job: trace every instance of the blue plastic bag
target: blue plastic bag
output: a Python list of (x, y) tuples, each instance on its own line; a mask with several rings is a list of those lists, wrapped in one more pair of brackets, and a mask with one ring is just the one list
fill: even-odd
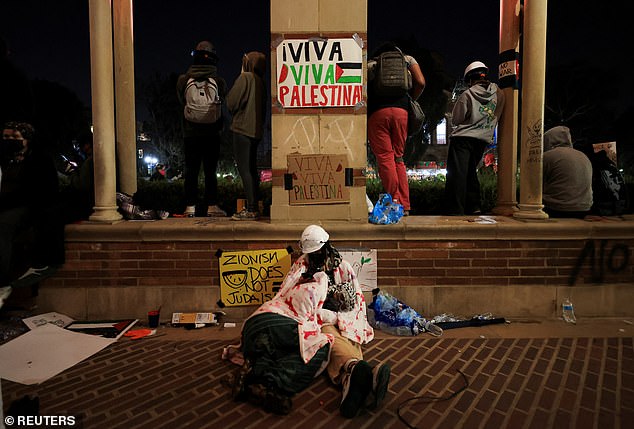
[[(423, 332), (429, 332), (431, 335), (438, 336), (442, 335), (442, 329), (426, 319), (412, 308), (388, 293), (379, 290), (374, 296), (372, 302), (368, 305), (369, 311), (373, 311), (374, 327), (391, 332), (395, 333), (399, 336), (399, 332), (407, 332), (403, 335), (417, 335)], [(409, 329), (402, 331), (395, 329), (400, 327), (405, 327)]]
[(393, 224), (398, 223), (403, 216), (404, 211), (402, 205), (394, 202), (393, 201), (392, 197), (389, 193), (379, 194), (379, 198), (373, 210), (369, 215), (369, 222), (375, 224)]

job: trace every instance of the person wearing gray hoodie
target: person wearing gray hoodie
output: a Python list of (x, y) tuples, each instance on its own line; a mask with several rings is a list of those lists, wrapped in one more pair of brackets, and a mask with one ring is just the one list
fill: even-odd
[(543, 140), (544, 145), (543, 164), (543, 186), (542, 201), (544, 205), (544, 211), (551, 217), (583, 218), (589, 213), (593, 203), (592, 183), (593, 171), (591, 162), (587, 156), (581, 151), (574, 149), (569, 128), (565, 126), (556, 126), (544, 133)]
[(259, 218), (258, 196), (259, 184), (259, 179), (257, 167), (257, 147), (262, 138), (266, 116), (266, 88), (263, 80), (266, 69), (266, 58), (264, 53), (253, 51), (244, 55), (242, 59), (242, 71), (227, 96), (227, 107), (232, 115), (231, 129), (233, 133), (233, 145), (235, 158), (246, 196), (246, 208), (232, 216), (232, 220), (255, 220)]
[(452, 124), (454, 128), (451, 134), (447, 162), (447, 172), (445, 190), (445, 214), (452, 215), (480, 214), (480, 186), (477, 174), (477, 167), (483, 155), (485, 148), (494, 141), (494, 133), (504, 105), (504, 94), (495, 83), (489, 82), (487, 78), (488, 68), (481, 61), (475, 61), (468, 65), (464, 74), (464, 78), (469, 88), (462, 93), (456, 102), (452, 112)]

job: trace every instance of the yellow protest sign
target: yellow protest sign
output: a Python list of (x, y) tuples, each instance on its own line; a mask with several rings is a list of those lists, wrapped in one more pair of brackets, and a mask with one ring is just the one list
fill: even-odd
[(219, 256), (220, 288), (221, 301), (227, 306), (260, 305), (274, 296), (283, 279), (290, 269), (291, 257), (287, 249), (275, 249), (273, 250), (231, 251), (223, 251)]

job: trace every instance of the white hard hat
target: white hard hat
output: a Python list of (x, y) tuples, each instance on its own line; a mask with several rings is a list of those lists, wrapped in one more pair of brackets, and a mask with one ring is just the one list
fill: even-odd
[(322, 247), (329, 239), (329, 234), (321, 227), (317, 225), (310, 225), (306, 227), (301, 236), (301, 239), (299, 244), (301, 251), (305, 254), (314, 252), (322, 248)]
[(485, 73), (488, 73), (488, 68), (483, 62), (479, 61), (475, 61), (471, 63), (465, 68), (465, 69), (463, 77), (466, 78), (469, 73), (475, 70), (482, 69), (484, 69)]

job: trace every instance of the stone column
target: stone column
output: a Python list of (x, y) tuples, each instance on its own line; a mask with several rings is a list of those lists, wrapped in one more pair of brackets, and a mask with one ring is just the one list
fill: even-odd
[(543, 148), (543, 126), (545, 95), (546, 22), (547, 18), (547, 0), (526, 0), (524, 4), (523, 47), (521, 138), (520, 189), (520, 198), (519, 211), (514, 213), (514, 217), (524, 219), (544, 219), (549, 218), (543, 210), (542, 200)]
[(116, 132), (117, 168), (119, 183), (119, 190), (132, 196), (137, 190), (136, 137), (134, 66), (133, 31), (133, 19), (132, 0), (114, 0), (113, 16), (114, 22), (114, 51)]
[[(285, 107), (278, 98), (278, 79), (277, 48), (288, 40), (307, 40), (312, 53), (315, 41), (321, 49), (324, 40), (344, 39), (348, 41), (353, 40), (361, 47), (362, 53), (357, 63), (351, 66), (362, 65), (356, 70), (357, 76), (361, 74), (363, 86), (366, 82), (367, 0), (271, 0), (271, 45), (272, 143), (272, 162), (273, 176), (271, 222), (338, 220), (367, 222), (367, 206), (365, 200), (365, 179), (363, 172), (367, 164), (366, 135), (366, 93), (364, 85), (359, 92), (361, 101), (353, 106), (341, 107), (322, 106), (313, 102), (310, 107)], [(293, 183), (297, 183), (289, 169), (289, 158), (291, 154), (301, 156), (333, 155), (344, 160), (342, 167), (347, 168), (345, 192), (349, 192), (349, 201), (330, 204), (324, 203), (298, 204), (290, 202)], [(327, 70), (325, 65), (320, 78), (315, 77), (314, 72), (319, 73), (319, 64), (315, 69), (309, 68), (311, 74), (298, 76), (300, 69), (299, 63), (306, 63), (305, 51), (299, 56), (294, 52), (296, 63), (292, 63), (289, 48), (286, 52), (289, 65), (293, 66), (287, 76), (289, 85), (309, 85), (316, 80), (324, 81)], [(310, 88), (302, 94), (302, 102), (310, 103)], [(313, 93), (320, 97), (322, 93), (318, 89)]]
[(499, 43), (500, 58), (499, 73), (499, 82), (505, 97), (505, 106), (498, 125), (497, 143), (498, 159), (497, 205), (492, 210), (493, 214), (507, 216), (513, 215), (517, 209), (517, 182), (516, 178), (517, 170), (518, 99), (519, 56), (518, 58), (519, 43), (520, 0), (500, 0), (500, 20)]
[(89, 0), (90, 41), (91, 63), (91, 84), (93, 127), (95, 206), (94, 211), (89, 219), (94, 221), (109, 222), (120, 220), (121, 216), (117, 210), (116, 199), (116, 178), (114, 124), (114, 92), (112, 64), (112, 33), (111, 0)]

